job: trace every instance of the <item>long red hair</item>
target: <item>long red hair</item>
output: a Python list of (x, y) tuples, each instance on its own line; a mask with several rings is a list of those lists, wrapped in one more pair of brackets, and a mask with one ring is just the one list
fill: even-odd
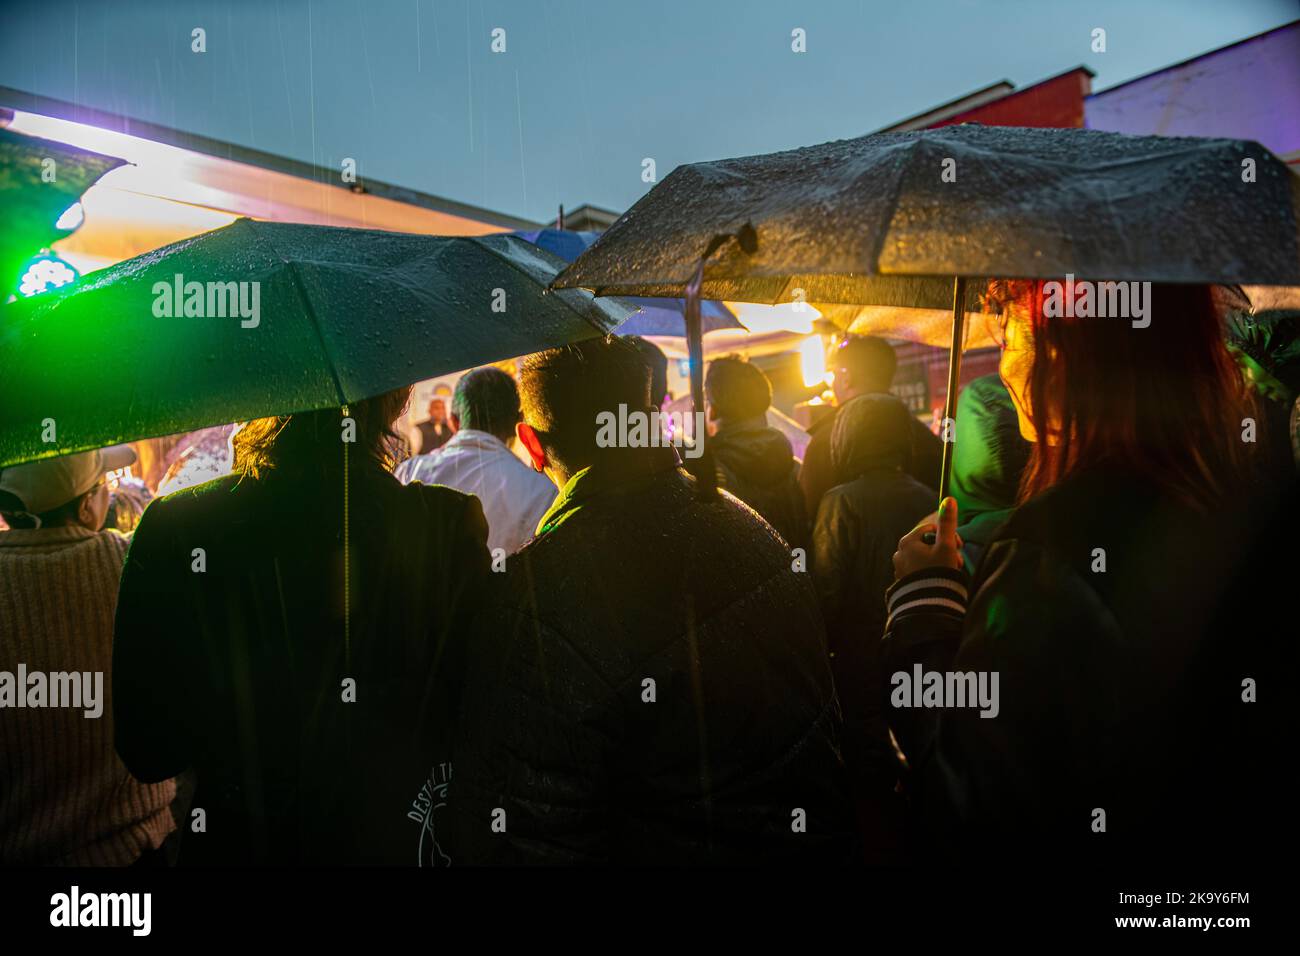
[(1159, 489), (1199, 511), (1211, 510), (1244, 484), (1249, 464), (1248, 446), (1242, 439), (1245, 418), (1259, 418), (1240, 372), (1225, 345), (1221, 314), (1209, 285), (1151, 283), (1146, 327), (1136, 327), (1124, 317), (1062, 317), (1045, 314), (1046, 282), (1039, 280), (996, 280), (989, 286), (988, 304), (1000, 312), (1012, 301), (1029, 317), (1033, 361), (1027, 386), (1030, 414), (1038, 439), (1021, 482), (1020, 499), (1025, 501), (1075, 473), (1101, 465), (1118, 466), (1144, 478)]

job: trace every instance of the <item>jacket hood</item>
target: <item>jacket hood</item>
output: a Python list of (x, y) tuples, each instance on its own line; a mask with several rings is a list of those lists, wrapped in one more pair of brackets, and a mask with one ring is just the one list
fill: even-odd
[(997, 511), (1013, 507), (1016, 501), (1021, 475), (1028, 461), (1031, 445), (1020, 435), (1017, 414), (1009, 393), (997, 375), (987, 375), (971, 381), (959, 397), (956, 425), (956, 441), (953, 451), (951, 492), (957, 501), (963, 521), (988, 511)]
[(717, 461), (732, 472), (757, 485), (769, 485), (778, 483), (788, 478), (794, 463), (792, 446), (787, 438), (778, 430), (765, 425), (758, 424), (722, 428), (711, 438), (711, 449)]
[(889, 394), (881, 393), (858, 396), (842, 406), (836, 414), (831, 434), (831, 459), (834, 478), (839, 483), (851, 481), (873, 469), (907, 467), (911, 458), (911, 426), (907, 409), (900, 399)]

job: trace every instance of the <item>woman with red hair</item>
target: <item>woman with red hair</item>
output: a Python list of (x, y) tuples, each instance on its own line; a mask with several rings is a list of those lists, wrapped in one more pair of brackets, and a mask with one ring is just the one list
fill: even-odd
[(994, 281), (985, 310), (1002, 314), (1001, 376), (1014, 400), (1022, 434), (1034, 443), (1017, 509), (994, 537), (971, 580), (962, 569), (956, 500), (951, 499), (898, 543), (884, 645), (891, 726), (909, 761), (913, 801), (933, 847), (1112, 861), (1136, 853), (1223, 848), (1244, 839), (1249, 815), (1224, 812), (1248, 787), (1225, 769), (1260, 739), (1251, 700), (1260, 665), (1258, 635), (1239, 635), (1221, 623), (1233, 571), (1241, 561), (1254, 412), (1225, 344), (1211, 287), (1147, 284), (1142, 321), (1051, 307), (1058, 289), (1037, 281)]

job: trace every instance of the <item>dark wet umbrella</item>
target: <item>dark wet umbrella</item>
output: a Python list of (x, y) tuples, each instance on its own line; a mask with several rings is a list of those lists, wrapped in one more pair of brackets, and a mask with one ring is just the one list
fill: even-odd
[(619, 300), (594, 300), (585, 291), (542, 292), (565, 262), (513, 236), (445, 237), (241, 220), (229, 226), (170, 245), (89, 275), (73, 287), (13, 303), (0, 311), (0, 361), (5, 385), (0, 417), (0, 465), (250, 418), (341, 406), (432, 376), (608, 333), (630, 313)]
[(65, 144), (15, 133), (0, 128), (0, 283), (0, 301), (6, 297), (19, 268), (24, 261), (67, 233), (55, 227), (60, 215), (78, 201), (84, 192), (107, 172), (124, 164), (124, 160), (76, 148)]
[[(876, 135), (780, 153), (679, 167), (648, 193), (555, 281), (556, 288), (585, 288), (597, 294), (682, 296), (694, 278), (705, 298), (774, 303), (798, 300), (906, 310), (952, 309), (950, 373), (946, 417), (953, 418), (966, 314), (976, 311), (980, 277), (1077, 278), (1208, 283), (1300, 284), (1300, 180), (1276, 157), (1256, 143), (1223, 139), (1137, 137), (1097, 131), (964, 126)], [(952, 452), (946, 447), (940, 490), (946, 490)]]
[[(628, 297), (627, 301), (639, 309), (615, 330), (618, 335), (639, 336), (673, 336), (680, 337), (685, 335), (685, 300), (641, 297)], [(600, 233), (591, 231), (576, 231), (549, 228), (540, 230), (517, 232), (513, 234), (551, 252), (568, 262), (573, 261), (599, 237)], [(703, 334), (724, 329), (742, 329), (746, 328), (723, 302), (705, 301), (700, 305)]]

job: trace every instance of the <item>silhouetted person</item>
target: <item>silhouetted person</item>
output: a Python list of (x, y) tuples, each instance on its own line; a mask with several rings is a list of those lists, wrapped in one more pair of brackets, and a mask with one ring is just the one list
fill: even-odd
[(419, 454), (427, 454), (437, 450), (447, 443), (454, 433), (454, 428), (447, 417), (445, 401), (441, 398), (434, 397), (429, 403), (427, 420), (417, 423), (417, 428), (420, 438)]
[(524, 419), (517, 430), (536, 467), (545, 470), (562, 490), (535, 539), (512, 557), (470, 657), (451, 796), (454, 859), (475, 863), (768, 863), (840, 859), (849, 823), (836, 737), (839, 723), (816, 598), (808, 576), (793, 571), (785, 543), (749, 511), (723, 495), (704, 503), (671, 447), (600, 447), (596, 418), (620, 407), (643, 414), (650, 404), (647, 370), (635, 348), (618, 339), (598, 339), (533, 355), (522, 366), (520, 385)]
[(651, 379), (651, 405), (660, 409), (668, 398), (668, 358), (658, 346), (641, 336), (626, 336), (627, 340), (636, 346), (650, 371)]
[[(859, 395), (888, 393), (895, 374), (897, 362), (892, 346), (881, 338), (852, 336), (846, 338), (831, 350), (827, 362), (834, 374), (832, 385), (838, 408)], [(836, 483), (830, 455), (831, 435), (835, 416), (826, 416), (809, 428), (811, 437), (805, 453), (799, 479), (803, 490), (808, 514), (815, 515), (822, 495)], [(938, 486), (942, 457), (942, 443), (923, 423), (911, 417), (912, 457), (908, 472), (920, 482), (932, 487)]]
[[(177, 791), (169, 773), (144, 783), (133, 778), (114, 750), (111, 699), (112, 622), (128, 537), (103, 527), (111, 498), (104, 474), (136, 462), (136, 455), (125, 445), (0, 469), (0, 513), (11, 530), (0, 531), (0, 866), (113, 866), (161, 862), (161, 845), (175, 826), (169, 806)], [(61, 685), (72, 698), (53, 697)]]
[[(1020, 503), (989, 544), (971, 579), (961, 567), (958, 508), (953, 498), (899, 542), (884, 653), (891, 680), (889, 723), (910, 763), (912, 796), (926, 835), (925, 860), (997, 857), (1023, 865), (1116, 865), (1125, 868), (1153, 860), (1247, 864), (1277, 822), (1259, 816), (1256, 804), (1272, 789), (1279, 752), (1261, 746), (1257, 706), (1247, 696), (1266, 649), (1289, 635), (1239, 625), (1262, 615), (1240, 613), (1256, 601), (1283, 622), (1288, 598), (1275, 589), (1242, 588), (1235, 570), (1256, 559), (1243, 536), (1252, 499), (1244, 493), (1255, 449), (1241, 440), (1242, 421), (1254, 413), (1224, 342), (1220, 316), (1207, 286), (1151, 284), (1147, 328), (1121, 319), (1050, 315), (1042, 281), (992, 282), (986, 310), (1001, 313), (1005, 328), (1000, 374), (1015, 404), (1021, 435), (1034, 443)], [(927, 707), (912, 676), (922, 674), (968, 674), (986, 689), (939, 678), (946, 690)], [(1276, 558), (1295, 576), (1294, 542), (1286, 537)], [(1273, 517), (1274, 534), (1289, 526)]]
[(851, 399), (837, 412), (831, 437), (832, 464), (838, 484), (822, 497), (813, 532), (813, 571), (826, 620), (831, 663), (844, 715), (844, 754), (851, 775), (868, 857), (872, 862), (898, 861), (889, 855), (898, 851), (901, 816), (895, 793), (900, 767), (890, 739), (884, 705), (886, 684), (879, 651), (885, 623), (885, 593), (893, 579), (892, 557), (899, 539), (934, 508), (937, 493), (905, 473), (911, 458), (910, 416), (905, 405), (892, 395), (872, 394)]
[(253, 421), (234, 438), (235, 473), (152, 502), (145, 511), (127, 556), (117, 611), (114, 650), (114, 702), (118, 752), (140, 780), (162, 780), (190, 767), (198, 773), (194, 803), (206, 816), (206, 831), (183, 827), (180, 863), (264, 864), (445, 863), (432, 813), (447, 782), (451, 724), (457, 703), (461, 643), (469, 640), (467, 618), (480, 604), (488, 573), (487, 530), (478, 500), (444, 487), (400, 484), (389, 471), (388, 439), (410, 393), (409, 387), (349, 406), (356, 442), (343, 442), (343, 413), (337, 409)]
[(710, 362), (705, 381), (707, 414), (715, 426), (715, 433), (706, 439), (718, 470), (718, 484), (754, 509), (777, 530), (791, 547), (807, 548), (809, 533), (803, 498), (797, 479), (799, 469), (789, 440), (778, 430), (767, 425), (766, 413), (771, 404), (771, 384), (761, 370), (740, 358), (724, 357)]

